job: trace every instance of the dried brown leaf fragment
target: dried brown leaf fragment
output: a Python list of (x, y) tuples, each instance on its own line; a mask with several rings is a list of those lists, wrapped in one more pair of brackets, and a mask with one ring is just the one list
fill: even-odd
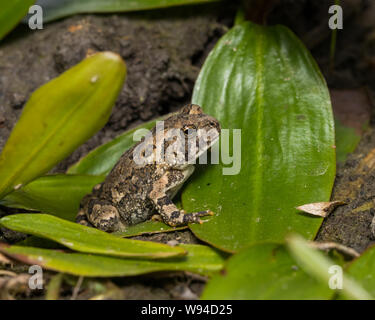
[(327, 217), (336, 207), (346, 204), (345, 202), (339, 201), (334, 201), (330, 202), (320, 202), (307, 204), (300, 206), (297, 207), (297, 209), (315, 216)]

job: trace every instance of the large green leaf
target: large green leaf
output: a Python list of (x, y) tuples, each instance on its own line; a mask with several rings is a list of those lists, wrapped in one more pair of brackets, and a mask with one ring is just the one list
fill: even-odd
[(0, 40), (10, 31), (14, 28), (17, 24), (27, 13), (29, 9), (34, 3), (37, 0), (13, 0), (9, 1), (5, 0), (2, 0), (0, 6)]
[(125, 259), (95, 255), (76, 253), (66, 253), (59, 251), (28, 247), (12, 246), (0, 245), (0, 252), (10, 256), (25, 263), (32, 264), (37, 264), (45, 268), (76, 275), (92, 277), (113, 276), (130, 276), (159, 271), (188, 271), (208, 276), (222, 268), (224, 260), (222, 255), (210, 247), (199, 245), (181, 245), (181, 250), (187, 250), (189, 254), (185, 257), (153, 261), (129, 259)]
[(49, 239), (57, 242), (73, 250), (89, 253), (93, 253), (124, 257), (151, 258), (165, 258), (184, 255), (186, 252), (182, 248), (151, 242), (126, 239), (122, 239), (94, 228), (84, 226), (49, 215), (45, 214), (16, 214), (14, 215), (6, 216), (0, 219), (0, 225), (13, 230)]
[[(220, 40), (207, 59), (194, 88), (193, 102), (201, 105), (205, 112), (217, 118), (225, 129), (241, 129), (240, 152), (230, 142), (230, 153), (241, 160), (239, 173), (232, 171), (232, 175), (224, 175), (222, 170), (232, 165), (213, 165), (200, 168), (182, 194), (183, 208), (188, 211), (211, 209), (217, 214), (202, 225), (195, 224), (191, 226), (192, 231), (200, 238), (224, 250), (235, 251), (252, 243), (266, 240), (280, 242), (288, 232), (295, 231), (312, 240), (323, 220), (298, 213), (295, 207), (302, 204), (329, 200), (335, 175), (334, 125), (329, 95), (324, 79), (310, 54), (293, 33), (283, 26), (266, 27), (244, 22), (234, 27)], [(221, 140), (225, 142), (222, 131)]]
[[(336, 289), (347, 299), (368, 300), (373, 299), (373, 298), (368, 291), (367, 293), (365, 284), (354, 280), (349, 276), (344, 273), (340, 265), (330, 259), (317, 250), (310, 247), (305, 239), (297, 235), (293, 235), (288, 238), (287, 243), (288, 248), (291, 254), (304, 271), (319, 281), (327, 286), (330, 284), (331, 280), (336, 280), (333, 278), (340, 277), (342, 282), (342, 288), (331, 288)], [(332, 281), (332, 284), (337, 285), (336, 281)], [(366, 269), (372, 271), (371, 269)]]
[(155, 126), (157, 120), (153, 120), (143, 124), (125, 132), (111, 141), (98, 147), (92, 151), (75, 164), (68, 169), (67, 173), (74, 174), (104, 175), (108, 174), (120, 158), (122, 154), (134, 144), (134, 135), (137, 131), (142, 129), (149, 130)]
[(365, 251), (361, 256), (352, 262), (349, 266), (347, 270), (348, 275), (349, 275), (355, 280), (363, 286), (374, 298), (375, 296), (375, 277), (374, 273), (375, 267), (375, 247), (373, 246)]
[(225, 266), (224, 271), (213, 277), (207, 285), (202, 296), (203, 299), (251, 299), (262, 300), (267, 299), (272, 300), (287, 299), (297, 300), (316, 299), (329, 299), (334, 293), (327, 284), (316, 280), (302, 270), (291, 257), (284, 246), (277, 244), (267, 243), (265, 244), (257, 244), (243, 250), (229, 259)]
[(90, 193), (95, 185), (103, 181), (106, 177), (102, 176), (80, 175), (66, 175), (60, 174), (58, 175), (50, 175), (41, 177), (35, 180), (18, 190), (7, 195), (4, 199), (0, 200), (0, 204), (5, 206), (25, 209), (34, 210), (55, 215), (64, 219), (73, 221), (78, 213), (80, 201), (85, 195)]
[(212, 2), (219, 1), (217, 0), (130, 0), (81, 0), (79, 1), (73, 0), (43, 1), (44, 17), (46, 22), (70, 15), (82, 13), (94, 13), (117, 12), (124, 12), (164, 8), (168, 7)]
[(68, 155), (101, 128), (106, 122), (119, 92), (122, 88), (126, 73), (126, 67), (120, 56), (110, 52), (104, 52), (93, 55), (35, 91), (24, 108), (21, 116), (14, 128), (0, 156), (0, 198), (11, 191), (20, 187), (51, 169), (57, 163)]

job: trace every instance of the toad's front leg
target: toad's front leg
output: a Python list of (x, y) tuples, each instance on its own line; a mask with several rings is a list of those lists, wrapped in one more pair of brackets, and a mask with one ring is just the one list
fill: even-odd
[(213, 215), (213, 212), (209, 210), (201, 211), (199, 212), (187, 213), (183, 210), (179, 210), (175, 205), (170, 198), (166, 193), (168, 182), (167, 176), (165, 176), (156, 183), (150, 193), (149, 198), (153, 203), (156, 209), (161, 216), (165, 224), (175, 227), (185, 225), (189, 223), (202, 223), (200, 217), (209, 215)]

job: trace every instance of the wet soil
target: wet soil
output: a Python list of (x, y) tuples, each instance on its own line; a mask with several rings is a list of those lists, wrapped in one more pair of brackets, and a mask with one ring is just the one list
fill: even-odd
[(225, 12), (217, 6), (200, 6), (196, 8), (171, 9), (139, 14), (117, 15), (91, 15), (77, 16), (46, 25), (44, 30), (32, 31), (21, 26), (9, 36), (0, 48), (0, 148), (2, 148), (24, 104), (34, 90), (79, 62), (87, 55), (97, 51), (112, 51), (120, 54), (127, 64), (128, 76), (108, 122), (102, 130), (58, 166), (55, 170), (62, 172), (90, 150), (114, 137), (125, 130), (139, 123), (174, 110), (189, 101), (194, 83), (205, 57), (219, 37), (227, 30), (232, 18), (229, 12)]
[[(124, 131), (142, 122), (176, 110), (190, 101), (193, 85), (205, 58), (216, 42), (228, 29), (233, 22), (234, 11), (231, 6), (213, 5), (170, 9), (138, 14), (85, 15), (68, 18), (45, 26), (44, 30), (34, 32), (29, 30), (24, 26), (20, 26), (7, 37), (0, 47), (0, 149), (3, 147), (30, 94), (37, 88), (79, 62), (87, 55), (97, 51), (112, 51), (120, 54), (127, 64), (127, 78), (108, 122), (103, 129), (51, 171), (56, 172), (63, 172), (85, 154), (99, 145), (108, 141)], [(206, 279), (184, 273), (170, 273), (151, 276), (109, 280), (110, 287), (116, 288), (113, 298), (136, 299), (145, 299), (198, 298)], [(188, 231), (153, 235), (147, 238), (152, 241), (194, 243), (199, 241)], [(0, 234), (2, 239), (13, 243), (23, 238), (22, 234), (2, 228)], [(89, 287), (82, 287), (78, 298), (87, 298), (96, 291)], [(74, 283), (67, 287), (61, 298), (70, 298), (74, 287)], [(37, 298), (44, 292), (27, 292), (29, 298)]]

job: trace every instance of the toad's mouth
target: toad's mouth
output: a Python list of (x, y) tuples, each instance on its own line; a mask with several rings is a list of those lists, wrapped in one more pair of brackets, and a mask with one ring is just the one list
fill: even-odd
[(216, 136), (210, 137), (211, 138), (210, 141), (206, 142), (205, 147), (200, 149), (196, 152), (189, 154), (186, 160), (183, 165), (184, 168), (187, 165), (195, 164), (197, 159), (199, 158), (206, 152), (215, 144), (218, 142), (220, 135), (218, 132)]
[(218, 142), (220, 135), (218, 132), (217, 135), (215, 135), (206, 145), (208, 146), (205, 148), (201, 148), (203, 149), (199, 150), (196, 156), (198, 158), (205, 152), (209, 150), (212, 146)]

